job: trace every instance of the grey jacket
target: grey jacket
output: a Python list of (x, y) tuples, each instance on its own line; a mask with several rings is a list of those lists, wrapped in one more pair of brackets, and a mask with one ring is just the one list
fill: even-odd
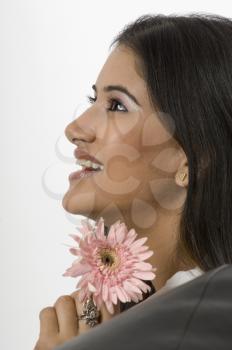
[(79, 336), (73, 338), (54, 350), (143, 350), (147, 349), (162, 350), (232, 350), (232, 265), (226, 264), (209, 271), (191, 281), (188, 282), (169, 291), (163, 295), (157, 295), (153, 294), (141, 302), (132, 306), (105, 323), (96, 326), (87, 332)]

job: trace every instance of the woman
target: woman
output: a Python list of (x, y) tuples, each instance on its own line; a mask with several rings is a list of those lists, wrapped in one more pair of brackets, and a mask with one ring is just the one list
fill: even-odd
[[(144, 15), (125, 27), (113, 41), (113, 49), (100, 72), (93, 87), (94, 96), (88, 98), (92, 105), (80, 116), (65, 128), (66, 137), (81, 150), (86, 160), (86, 152), (95, 158), (95, 162), (102, 165), (101, 170), (93, 172), (89, 176), (78, 178), (77, 174), (70, 176), (70, 186), (62, 201), (63, 208), (71, 213), (85, 216), (95, 220), (103, 216), (107, 228), (120, 218), (130, 228), (134, 228), (139, 235), (148, 237), (147, 244), (155, 253), (148, 261), (157, 268), (156, 277), (152, 282), (153, 290), (159, 293), (181, 271), (196, 272), (193, 277), (227, 263), (232, 263), (231, 207), (232, 195), (232, 164), (231, 160), (232, 142), (232, 50), (231, 46), (232, 32), (232, 20), (214, 15), (193, 14), (185, 16)], [(78, 291), (71, 295), (59, 298), (54, 306), (43, 309), (40, 314), (41, 330), (36, 349), (49, 349), (91, 328), (76, 317), (83, 311), (83, 306), (78, 301)], [(101, 323), (113, 317), (102, 307)], [(126, 308), (118, 306), (116, 314)], [(81, 152), (75, 155), (80, 158)]]

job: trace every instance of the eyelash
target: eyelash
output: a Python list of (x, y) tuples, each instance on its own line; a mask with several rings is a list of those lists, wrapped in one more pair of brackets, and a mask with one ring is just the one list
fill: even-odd
[[(117, 112), (125, 113), (129, 111), (127, 109), (119, 100), (112, 98), (111, 98), (107, 100), (107, 103), (111, 103), (111, 107), (113, 102), (114, 103), (115, 103), (119, 105), (123, 106), (124, 110), (116, 110), (116, 111), (109, 108), (108, 107), (108, 111)], [(88, 102), (92, 104), (95, 102), (96, 102), (97, 99), (93, 97), (88, 95), (87, 98)]]

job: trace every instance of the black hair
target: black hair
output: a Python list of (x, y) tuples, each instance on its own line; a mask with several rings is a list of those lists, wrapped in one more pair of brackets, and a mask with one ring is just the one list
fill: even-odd
[(187, 15), (177, 15), (147, 14), (126, 25), (123, 29), (114, 39), (111, 45), (124, 45), (128, 48), (132, 49), (139, 63), (143, 77), (147, 84), (150, 100), (155, 108), (171, 116), (175, 124), (175, 130), (173, 135), (187, 155), (189, 180), (186, 199), (182, 209), (180, 232), (178, 247), (179, 253), (190, 257), (199, 267), (205, 271), (215, 268), (220, 265), (232, 263), (232, 217), (231, 213), (232, 205), (232, 139), (232, 19), (217, 15), (200, 13), (192, 13)]

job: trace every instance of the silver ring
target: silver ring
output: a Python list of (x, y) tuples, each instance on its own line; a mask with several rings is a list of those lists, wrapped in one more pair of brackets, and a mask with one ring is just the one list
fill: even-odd
[(96, 306), (95, 305), (93, 300), (91, 296), (90, 298), (86, 299), (88, 300), (83, 304), (83, 311), (81, 315), (79, 317), (78, 315), (78, 320), (82, 320), (81, 321), (85, 320), (85, 323), (91, 327), (93, 327), (99, 323), (100, 313)]

